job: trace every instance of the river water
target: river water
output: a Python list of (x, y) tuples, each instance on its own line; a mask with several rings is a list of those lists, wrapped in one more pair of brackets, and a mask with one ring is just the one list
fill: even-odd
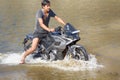
[[(119, 59), (120, 53), (120, 1), (118, 0), (77, 0), (79, 1), (72, 0), (51, 0), (51, 7), (58, 16), (62, 18), (65, 22), (68, 22), (75, 26), (80, 32), (81, 40), (77, 43), (79, 44), (83, 44), (87, 51), (90, 55), (90, 61), (78, 61), (70, 59), (71, 60), (54, 61), (52, 62), (39, 60), (33, 60), (29, 55), (27, 59), (27, 64), (21, 65), (18, 64), (20, 59), (20, 57), (23, 52), (23, 47), (22, 42), (26, 34), (33, 32), (34, 27), (35, 23), (35, 17), (36, 11), (40, 8), (41, 8), (40, 0), (0, 0), (0, 80), (120, 80), (120, 57)], [(62, 24), (57, 23), (54, 19), (51, 19), (50, 24), (51, 27), (55, 27)]]

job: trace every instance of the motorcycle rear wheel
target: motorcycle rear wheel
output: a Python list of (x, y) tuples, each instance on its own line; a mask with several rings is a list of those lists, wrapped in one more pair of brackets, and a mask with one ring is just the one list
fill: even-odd
[(27, 40), (24, 44), (24, 49), (25, 51), (29, 49), (31, 47), (32, 41), (31, 40)]

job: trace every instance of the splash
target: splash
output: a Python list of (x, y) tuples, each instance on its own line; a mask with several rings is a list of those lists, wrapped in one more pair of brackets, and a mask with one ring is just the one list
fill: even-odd
[[(72, 59), (65, 58), (64, 60), (50, 61), (43, 60), (40, 58), (34, 59), (33, 60), (32, 55), (29, 55), (26, 59), (26, 63), (29, 64), (33, 64), (30, 66), (47, 66), (56, 68), (64, 70), (77, 71), (82, 70), (80, 71), (88, 70), (92, 70), (104, 67), (104, 66), (99, 64), (97, 61), (97, 60), (94, 55), (90, 54), (92, 55), (89, 55), (89, 59), (90, 57), (89, 61), (85, 61)], [(20, 53), (10, 53), (4, 54), (0, 53), (0, 64), (14, 65), (18, 65), (20, 61), (21, 55)]]
[(15, 65), (19, 64), (20, 58), (20, 54), (18, 53), (11, 53), (13, 52), (4, 54), (0, 53), (0, 64)]
[[(97, 60), (94, 55), (89, 55), (90, 58), (89, 61), (85, 61), (72, 59), (67, 59), (54, 61), (50, 62), (52, 61), (46, 61), (38, 59), (34, 60), (34, 64), (36, 62), (44, 64), (43, 66), (46, 66), (47, 63), (47, 67), (48, 66), (60, 69), (64, 70), (75, 71), (81, 71), (90, 70), (88, 71), (93, 70), (103, 68), (104, 66), (98, 63)], [(39, 65), (31, 65), (34, 66), (41, 66)], [(31, 59), (31, 64), (33, 62)]]

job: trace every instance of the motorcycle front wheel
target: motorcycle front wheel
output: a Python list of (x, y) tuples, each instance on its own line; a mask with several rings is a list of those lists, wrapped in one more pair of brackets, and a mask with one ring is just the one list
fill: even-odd
[(72, 57), (78, 60), (82, 60), (87, 61), (89, 60), (88, 54), (86, 50), (83, 46), (79, 45), (73, 45), (72, 48)]

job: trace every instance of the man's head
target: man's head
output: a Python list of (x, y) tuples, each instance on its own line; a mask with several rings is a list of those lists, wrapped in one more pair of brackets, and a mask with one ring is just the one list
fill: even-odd
[(41, 5), (42, 7), (46, 5), (50, 5), (50, 1), (48, 0), (42, 0)]
[(47, 11), (51, 10), (50, 9), (50, 1), (48, 0), (43, 0), (41, 3), (42, 8), (46, 10)]

